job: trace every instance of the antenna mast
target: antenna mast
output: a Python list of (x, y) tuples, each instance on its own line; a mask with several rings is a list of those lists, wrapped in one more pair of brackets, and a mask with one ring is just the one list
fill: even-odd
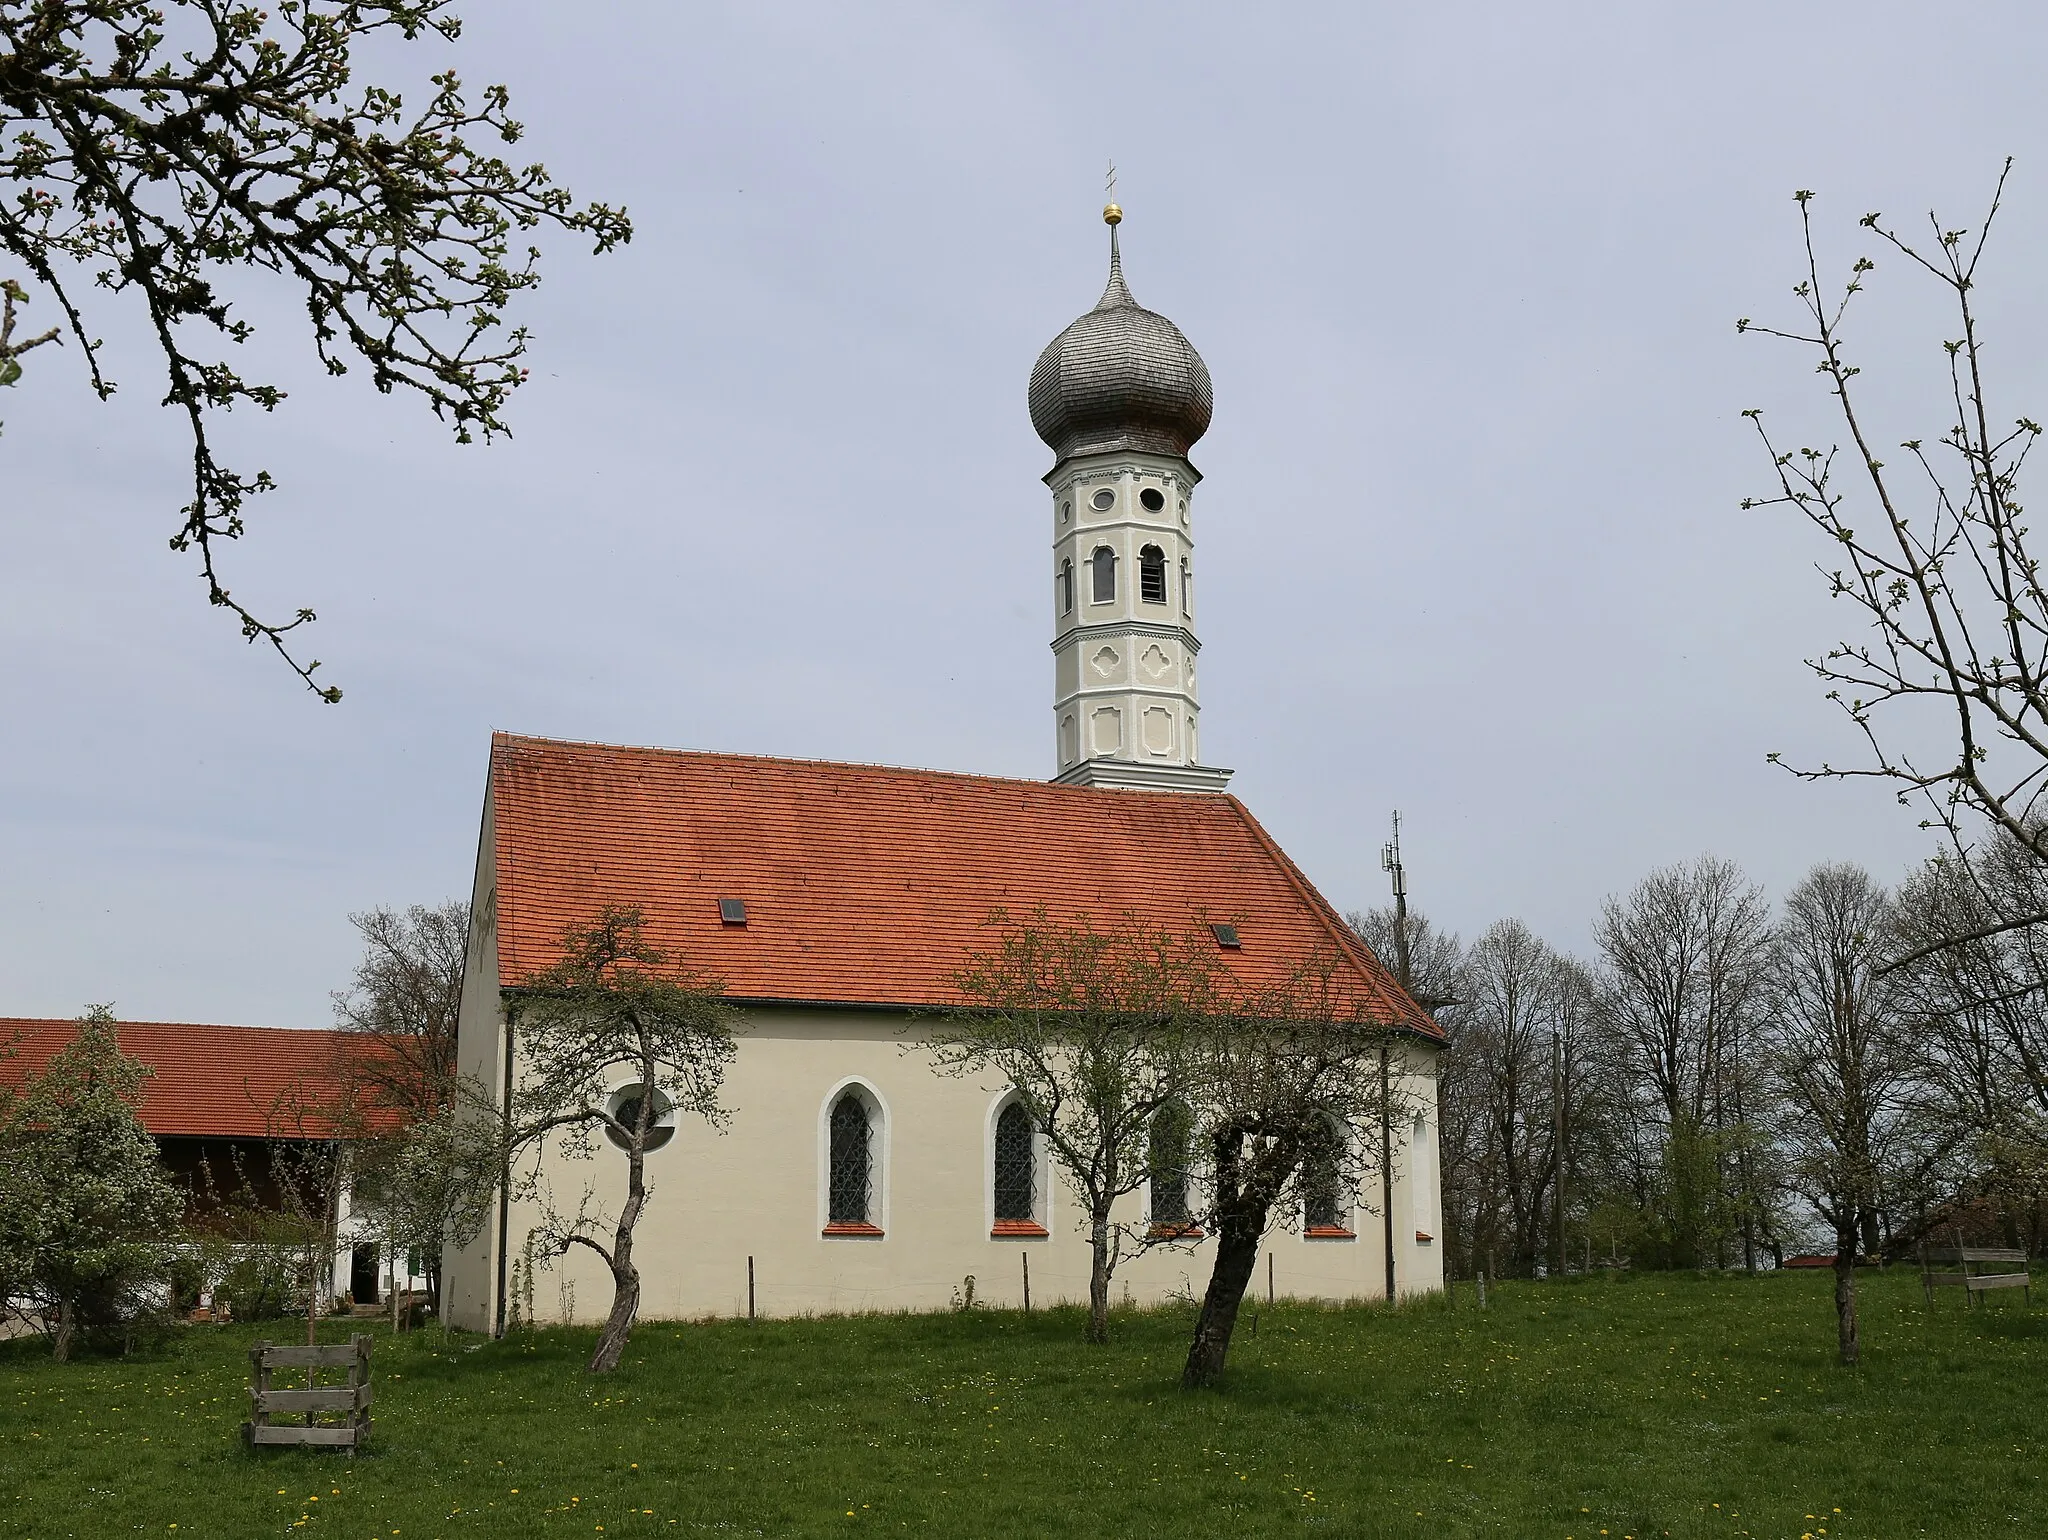
[(1400, 844), (1401, 816), (1397, 809), (1392, 815), (1392, 839), (1382, 849), (1382, 868), (1390, 874), (1395, 916), (1395, 941), (1397, 976), (1404, 989), (1412, 990), (1413, 985), (1407, 910), (1407, 888)]

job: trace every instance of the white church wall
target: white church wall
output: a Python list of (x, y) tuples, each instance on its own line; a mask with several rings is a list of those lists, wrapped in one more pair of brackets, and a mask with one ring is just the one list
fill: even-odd
[[(502, 1096), (504, 1072), (495, 881), (495, 799), (487, 783), (483, 807), (458, 1021), (457, 1061), (460, 1074), (489, 1093), (496, 1105)], [(497, 1258), (495, 1213), (478, 1236), (461, 1248), (450, 1248), (444, 1257), (442, 1287), (444, 1316), (452, 1323), (470, 1329), (489, 1329), (493, 1320)]]
[[(1004, 1086), (936, 1074), (916, 1042), (918, 1023), (905, 1012), (750, 1008), (722, 1099), (732, 1116), (724, 1133), (686, 1119), (671, 1142), (647, 1158), (652, 1200), (635, 1238), (647, 1319), (745, 1315), (749, 1256), (754, 1260), (756, 1310), (763, 1315), (946, 1308), (973, 1275), (977, 1299), (995, 1306), (1020, 1306), (1027, 1254), (1034, 1305), (1085, 1300), (1089, 1261), (1080, 1204), (1059, 1180), (1039, 1180), (1042, 1239), (991, 1239), (993, 1129)], [(1342, 1301), (1384, 1295), (1384, 1248), (1376, 1181), (1351, 1219), (1355, 1240), (1307, 1240), (1295, 1221), (1268, 1239), (1273, 1287), (1279, 1295)], [(874, 1135), (877, 1238), (825, 1236), (828, 1112), (836, 1093), (857, 1083), (882, 1116)], [(603, 1265), (580, 1248), (535, 1277), (531, 1300), (537, 1319), (599, 1319), (609, 1303), (612, 1286)], [(1403, 1154), (1397, 1160), (1394, 1199), (1397, 1285), (1403, 1293), (1441, 1287), (1435, 1250), (1412, 1239), (1434, 1213), (1432, 1192), (1414, 1193), (1411, 1172), (1434, 1169)], [(1147, 1304), (1202, 1291), (1213, 1256), (1213, 1242), (1192, 1247), (1161, 1247), (1119, 1268), (1116, 1297)], [(451, 1319), (462, 1326), (488, 1328), (496, 1286), (495, 1219), (491, 1231), (450, 1268)], [(559, 1204), (573, 1211), (587, 1183), (614, 1207), (624, 1191), (624, 1157), (602, 1147), (590, 1162), (551, 1155), (545, 1173)], [(509, 1214), (509, 1253), (517, 1259), (541, 1217), (537, 1207), (514, 1203)], [(1429, 1067), (1417, 1065), (1405, 1088), (1416, 1103), (1432, 1097)], [(1126, 1199), (1121, 1216), (1136, 1224), (1147, 1212), (1143, 1192)], [(1267, 1263), (1261, 1262), (1255, 1290), (1267, 1288)]]

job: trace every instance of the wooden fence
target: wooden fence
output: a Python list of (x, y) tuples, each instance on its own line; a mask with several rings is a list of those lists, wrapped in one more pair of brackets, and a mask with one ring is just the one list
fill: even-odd
[[(280, 1346), (260, 1341), (251, 1347), (251, 1419), (244, 1426), (245, 1442), (252, 1446), (320, 1446), (356, 1450), (371, 1431), (370, 1336), (358, 1334), (345, 1346)], [(271, 1382), (276, 1370), (306, 1370), (306, 1386), (280, 1389)], [(346, 1383), (326, 1385), (317, 1383), (320, 1370), (346, 1369)], [(339, 1421), (320, 1421), (321, 1414), (343, 1414)], [(278, 1415), (295, 1418), (288, 1422), (272, 1421)]]
[[(1966, 1302), (1972, 1302), (1985, 1291), (2007, 1288), (2022, 1288), (2027, 1302), (2031, 1302), (2030, 1278), (2026, 1251), (2013, 1249), (1963, 1246), (1958, 1235), (1957, 1246), (1933, 1249), (1922, 1244), (1920, 1251), (1923, 1291), (1931, 1305), (1936, 1287), (1963, 1287)], [(1997, 1271), (1979, 1271), (1983, 1268), (1997, 1268)]]

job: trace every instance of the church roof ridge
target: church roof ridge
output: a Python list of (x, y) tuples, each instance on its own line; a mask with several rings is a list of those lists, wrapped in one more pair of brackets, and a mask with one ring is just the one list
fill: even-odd
[(754, 752), (691, 748), (671, 745), (636, 745), (513, 733), (498, 729), (492, 733), (494, 747), (499, 744), (594, 750), (608, 753), (726, 761), (795, 768), (855, 771), (1029, 788), (1035, 791), (1071, 792), (1089, 796), (1185, 798), (1191, 794), (1176, 790), (1115, 790), (1060, 783), (1027, 776), (1000, 776), (987, 773), (893, 764), (878, 761), (838, 760), (809, 756), (772, 755)]

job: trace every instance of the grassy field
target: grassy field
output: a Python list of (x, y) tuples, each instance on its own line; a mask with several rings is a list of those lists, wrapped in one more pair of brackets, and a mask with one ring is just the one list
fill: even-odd
[(1272, 1535), (1316, 1529), (1351, 1537), (1864, 1537), (2048, 1533), (2041, 1468), (2048, 1304), (2029, 1310), (2015, 1294), (1967, 1314), (1953, 1290), (1929, 1314), (1908, 1274), (1868, 1280), (1864, 1368), (1834, 1368), (1828, 1277), (1808, 1274), (1745, 1279), (1650, 1275), (1497, 1288), (1485, 1315), (1470, 1300), (1351, 1310), (1263, 1309), (1255, 1338), (1241, 1331), (1225, 1392), (1188, 1397), (1175, 1388), (1188, 1311), (1121, 1316), (1111, 1348), (1089, 1351), (1071, 1311), (642, 1326), (620, 1373), (597, 1381), (579, 1372), (590, 1332), (545, 1332), (499, 1344), (423, 1332), (376, 1344), (376, 1434), (363, 1458), (241, 1449), (249, 1327), (197, 1329), (154, 1358), (50, 1364), (30, 1342), (0, 1347), (0, 1532), (46, 1539), (110, 1535), (398, 1537), (937, 1534), (1099, 1536)]

